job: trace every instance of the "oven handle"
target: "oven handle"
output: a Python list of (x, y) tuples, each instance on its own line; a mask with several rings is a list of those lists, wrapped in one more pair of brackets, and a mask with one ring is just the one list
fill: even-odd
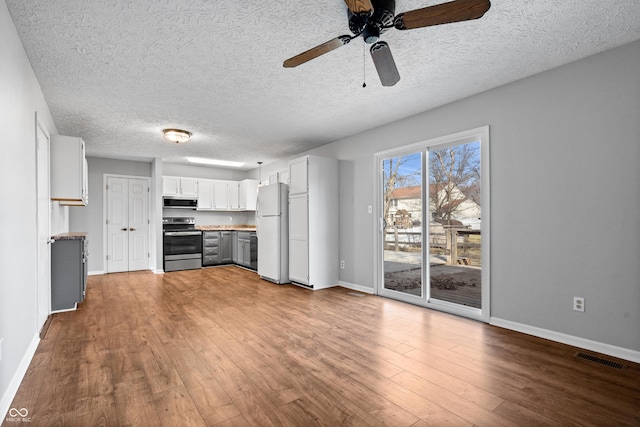
[(170, 236), (193, 236), (200, 235), (203, 233), (200, 231), (188, 232), (184, 232), (179, 231), (175, 232), (164, 232), (165, 235)]

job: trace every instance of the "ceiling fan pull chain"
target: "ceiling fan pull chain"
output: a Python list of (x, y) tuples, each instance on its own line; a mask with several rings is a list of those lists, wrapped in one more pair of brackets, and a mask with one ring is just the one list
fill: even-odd
[(362, 87), (365, 88), (366, 88), (366, 51), (365, 44), (364, 41), (362, 45), (363, 47), (363, 83)]

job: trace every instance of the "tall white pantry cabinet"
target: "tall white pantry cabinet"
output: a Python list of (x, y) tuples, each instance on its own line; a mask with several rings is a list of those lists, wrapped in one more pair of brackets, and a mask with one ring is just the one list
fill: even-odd
[(306, 156), (289, 162), (289, 276), (291, 281), (315, 290), (338, 285), (339, 273), (339, 260), (338, 249), (339, 245), (338, 228), (338, 160), (314, 156)]

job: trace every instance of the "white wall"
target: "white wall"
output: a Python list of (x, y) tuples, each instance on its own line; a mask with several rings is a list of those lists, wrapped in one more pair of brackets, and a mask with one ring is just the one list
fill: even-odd
[[(0, 415), (3, 419), (37, 343), (38, 332), (36, 317), (37, 278), (36, 216), (36, 187), (35, 112), (51, 134), (58, 133), (45, 100), (22, 46), (4, 1), (1, 1), (0, 8), (0, 127), (4, 132), (0, 141), (2, 155), (0, 159), (0, 182), (4, 183), (0, 188), (0, 222), (2, 229), (2, 238), (0, 242), (0, 339), (3, 338), (0, 366)], [(64, 217), (64, 211), (54, 206), (53, 217), (57, 220)], [(65, 225), (62, 218), (63, 224), (55, 223), (52, 228), (58, 230)]]
[[(311, 153), (340, 158), (340, 258), (347, 262), (339, 280), (361, 286), (374, 287), (374, 239), (375, 219), (367, 213), (367, 206), (373, 203), (374, 186), (373, 153), (485, 125), (490, 125), (491, 154), (491, 260), (491, 317), (504, 322), (630, 350), (633, 358), (640, 355), (640, 193), (640, 72), (640, 42), (636, 42), (490, 91), (479, 95), (323, 146)], [(585, 297), (586, 313), (572, 312), (572, 296)]]

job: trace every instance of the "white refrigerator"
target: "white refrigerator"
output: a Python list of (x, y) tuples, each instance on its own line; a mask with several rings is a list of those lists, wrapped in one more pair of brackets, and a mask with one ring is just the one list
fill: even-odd
[(259, 187), (258, 191), (257, 222), (258, 250), (258, 273), (261, 278), (278, 284), (289, 283), (288, 224), (288, 185), (280, 183), (275, 183)]

